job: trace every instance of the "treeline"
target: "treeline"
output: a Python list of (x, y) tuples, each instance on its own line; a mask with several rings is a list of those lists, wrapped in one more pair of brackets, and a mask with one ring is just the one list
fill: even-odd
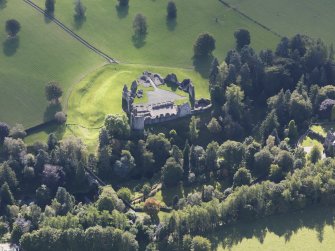
[[(81, 140), (73, 137), (59, 141), (53, 133), (49, 135), (47, 142), (37, 142), (28, 148), (22, 140), (26, 135), (22, 126), (9, 127), (6, 123), (0, 123), (1, 162), (0, 167), (0, 238), (21, 245), (24, 251), (37, 250), (136, 250), (143, 246), (147, 251), (162, 250), (210, 250), (210, 244), (207, 239), (197, 236), (239, 220), (252, 219), (303, 208), (309, 205), (319, 203), (330, 204), (334, 199), (334, 159), (321, 159), (321, 151), (316, 147), (306, 156), (304, 149), (295, 146), (300, 133), (306, 129), (308, 124), (320, 115), (327, 119), (334, 117), (333, 107), (335, 98), (335, 88), (328, 84), (334, 81), (333, 49), (325, 46), (321, 41), (298, 35), (290, 39), (283, 38), (275, 52), (266, 49), (258, 54), (249, 46), (251, 41), (250, 34), (243, 29), (235, 33), (237, 48), (229, 52), (223, 63), (214, 60), (210, 74), (209, 86), (213, 108), (210, 118), (191, 118), (184, 128), (175, 128), (164, 134), (146, 132), (142, 135), (131, 132), (127, 116), (111, 115), (107, 116), (99, 134), (99, 140), (96, 154), (89, 154)], [(116, 193), (110, 185), (98, 190), (98, 182), (89, 174), (93, 172), (108, 184), (121, 185), (125, 182), (156, 177), (162, 182), (162, 194), (172, 187), (193, 185), (202, 188), (182, 199), (175, 195), (167, 204), (175, 210), (165, 222), (159, 222), (158, 213), (161, 204), (151, 197), (144, 203), (142, 209), (150, 216), (138, 217), (124, 206), (132, 201), (134, 192), (142, 192), (146, 200), (152, 189), (148, 184), (133, 189), (121, 188)], [(204, 185), (213, 180), (214, 186)]]
[[(216, 117), (222, 127), (222, 132), (226, 138), (241, 139), (259, 128), (260, 137), (265, 141), (272, 130), (277, 130), (279, 136), (284, 137), (284, 131), (287, 127), (289, 122), (293, 119), (300, 129), (305, 129), (318, 110), (322, 101), (333, 96), (334, 86), (327, 86), (335, 81), (334, 51), (332, 46), (328, 48), (321, 40), (314, 40), (304, 35), (297, 35), (290, 39), (284, 37), (279, 43), (275, 52), (268, 50), (261, 50), (258, 55), (250, 46), (250, 34), (244, 30), (239, 30), (235, 35), (237, 44), (236, 48), (228, 52), (224, 62), (220, 63), (214, 58), (210, 74), (210, 86), (211, 98), (214, 108), (213, 116)], [(262, 116), (258, 116), (266, 103), (268, 107), (266, 113), (267, 117), (262, 121)], [(269, 120), (273, 123), (270, 127)]]
[(240, 220), (245, 220), (256, 219), (275, 214), (286, 213), (293, 210), (299, 210), (314, 204), (319, 203), (326, 205), (333, 205), (335, 196), (335, 161), (332, 159), (326, 159), (316, 164), (310, 164), (300, 169), (289, 175), (281, 183), (275, 183), (267, 181), (251, 186), (242, 186), (237, 189), (225, 200), (221, 202), (216, 199), (206, 203), (196, 206), (189, 206), (181, 210), (176, 211), (158, 228), (157, 233), (158, 242), (161, 250), (183, 250), (184, 237), (190, 234), (200, 234), (207, 233), (216, 229), (221, 228), (230, 223)]
[(115, 250), (134, 251), (138, 250), (138, 244), (134, 236), (128, 232), (124, 232), (121, 230), (108, 227), (104, 228), (97, 226), (84, 230), (76, 228), (71, 228), (64, 230), (49, 228), (44, 228), (23, 236), (21, 240), (21, 245), (24, 250), (38, 251), (41, 250), (60, 251), (58, 250), (85, 251), (99, 250), (106, 251)]

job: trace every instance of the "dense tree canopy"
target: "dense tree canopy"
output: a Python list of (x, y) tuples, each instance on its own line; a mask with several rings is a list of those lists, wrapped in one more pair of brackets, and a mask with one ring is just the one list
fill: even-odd
[(249, 45), (251, 41), (250, 36), (250, 34), (248, 30), (242, 29), (238, 29), (234, 34), (234, 36), (236, 40), (236, 47), (238, 50), (242, 49), (245, 45)]
[(195, 42), (193, 47), (195, 56), (207, 56), (212, 53), (215, 48), (215, 40), (211, 34), (207, 33), (203, 33), (201, 34), (200, 34)]
[(134, 33), (135, 37), (142, 37), (146, 35), (147, 33), (147, 24), (146, 17), (142, 14), (140, 13), (136, 15), (133, 21), (133, 25)]

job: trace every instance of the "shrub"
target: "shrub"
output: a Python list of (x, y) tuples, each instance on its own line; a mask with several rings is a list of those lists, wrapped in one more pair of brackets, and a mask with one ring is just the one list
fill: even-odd
[(67, 118), (66, 114), (64, 112), (60, 111), (61, 112), (57, 112), (54, 117), (55, 119), (58, 124), (64, 124), (66, 122)]
[(160, 202), (153, 198), (149, 198), (145, 201), (144, 206), (144, 208), (143, 208), (146, 213), (152, 217), (153, 217), (157, 216), (160, 210)]

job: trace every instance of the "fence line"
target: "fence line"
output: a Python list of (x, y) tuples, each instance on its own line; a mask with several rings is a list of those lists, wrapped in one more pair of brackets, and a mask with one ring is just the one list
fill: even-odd
[(109, 63), (118, 63), (115, 59), (109, 56), (105, 53), (98, 49), (87, 41), (78, 35), (64, 24), (59, 20), (48, 13), (41, 8), (30, 0), (22, 0), (36, 10), (41, 13), (52, 21), (56, 24), (63, 30), (66, 32), (75, 39), (94, 52), (105, 59)]

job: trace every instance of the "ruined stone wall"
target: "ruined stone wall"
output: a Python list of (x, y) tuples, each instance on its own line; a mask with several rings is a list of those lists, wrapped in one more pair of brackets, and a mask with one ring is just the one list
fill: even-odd
[(134, 130), (142, 130), (144, 129), (145, 121), (146, 117), (142, 116), (144, 117), (138, 116), (134, 116), (134, 114), (132, 114), (131, 117), (131, 122), (130, 120), (131, 128)]

